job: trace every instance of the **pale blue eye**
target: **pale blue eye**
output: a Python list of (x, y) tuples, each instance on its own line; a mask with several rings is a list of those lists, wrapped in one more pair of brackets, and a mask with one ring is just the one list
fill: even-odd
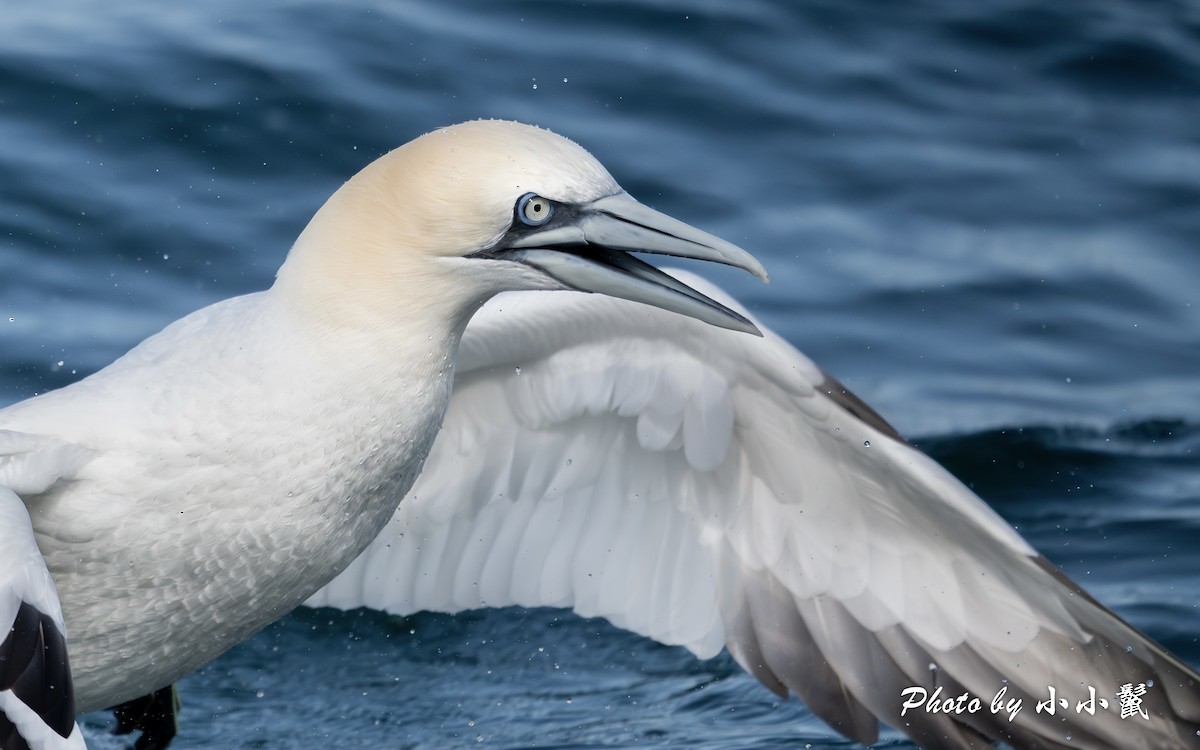
[(516, 208), (516, 216), (525, 224), (531, 226), (538, 226), (544, 224), (553, 215), (553, 204), (550, 200), (532, 193), (527, 193), (518, 200)]

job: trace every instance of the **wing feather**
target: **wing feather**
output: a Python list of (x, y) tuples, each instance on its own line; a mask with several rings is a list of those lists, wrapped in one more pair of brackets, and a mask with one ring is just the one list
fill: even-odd
[[(796, 694), (839, 731), (866, 744), (875, 740), (882, 719), (930, 748), (976, 748), (995, 738), (1035, 747), (1185, 748), (1194, 746), (1200, 723), (1200, 676), (1107, 611), (1049, 565), (999, 516), (940, 466), (908, 445), (877, 414), (770, 331), (761, 340), (707, 327), (685, 318), (601, 296), (538, 293), (501, 296), (479, 313), (464, 335), (453, 400), (422, 475), (383, 535), (346, 572), (310, 600), (310, 605), (370, 606), (398, 613), (510, 605), (567, 607), (709, 658), (723, 646), (772, 691)], [(1110, 711), (1049, 717), (1033, 709), (1051, 685), (1115, 690), (1123, 682), (1148, 680), (1159, 686), (1146, 695), (1155, 721), (1134, 726)], [(990, 697), (1003, 687), (1026, 706), (1011, 722), (1005, 714), (903, 712), (901, 691), (910, 686)], [(686, 282), (721, 300), (723, 295), (690, 276)]]
[[(0, 485), (0, 736), (8, 747), (21, 747), (33, 750), (77, 750), (86, 746), (75, 720), (75, 706), (62, 613), (55, 587), (37, 544), (24, 502), (10, 488)], [(19, 447), (21, 451), (0, 456), (8, 476), (27, 488), (44, 481), (53, 482), (62, 471), (37, 450), (44, 446), (60, 458), (71, 454), (58, 444), (10, 432), (0, 438), (0, 449)], [(28, 465), (23, 467), (21, 457), (28, 458)]]

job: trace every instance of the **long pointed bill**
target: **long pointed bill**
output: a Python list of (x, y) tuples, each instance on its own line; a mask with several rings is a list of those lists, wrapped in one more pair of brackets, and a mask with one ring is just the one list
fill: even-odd
[(536, 267), (566, 285), (581, 291), (595, 292), (649, 304), (723, 328), (762, 335), (746, 317), (627, 253), (632, 252), (653, 253), (716, 262), (741, 268), (766, 281), (768, 277), (760, 263), (743, 249), (642, 205), (624, 192), (580, 206), (549, 222), (546, 227), (515, 239), (507, 245), (504, 256)]

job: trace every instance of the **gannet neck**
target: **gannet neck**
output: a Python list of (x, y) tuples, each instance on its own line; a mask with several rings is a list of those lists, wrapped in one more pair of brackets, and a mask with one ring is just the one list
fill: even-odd
[(470, 317), (492, 292), (485, 279), (473, 274), (453, 275), (440, 257), (421, 252), (421, 241), (413, 236), (410, 224), (403, 215), (391, 215), (376, 206), (369, 184), (353, 180), (336, 192), (314, 217), (293, 246), (270, 292), (298, 320), (303, 321), (320, 335), (385, 336), (390, 333), (418, 338), (431, 336), (449, 342), (460, 335)]

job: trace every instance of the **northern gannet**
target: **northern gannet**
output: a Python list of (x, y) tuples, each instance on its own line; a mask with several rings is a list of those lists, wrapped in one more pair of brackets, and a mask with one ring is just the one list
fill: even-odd
[[(300, 604), (444, 611), (510, 604), (565, 606), (709, 657), (724, 647), (770, 689), (797, 695), (847, 737), (871, 743), (881, 718), (930, 748), (975, 748), (988, 736), (1022, 747), (1194, 748), (1200, 719), (1200, 676), (1110, 613), (1052, 567), (986, 505), (814, 364), (695, 278), (667, 276), (627, 254), (638, 250), (722, 262), (766, 276), (745, 251), (636, 203), (584, 149), (547, 131), (513, 123), (476, 121), (429, 133), (369, 165), (334, 194), (298, 238), (270, 290), (218, 303), (179, 320), (103, 370), (77, 383), (0, 410), (0, 509), (5, 515), (0, 574), (0, 623), (12, 623), (0, 660), (52, 666), (0, 683), (0, 710), (30, 748), (82, 747), (69, 706), (63, 631), (78, 710), (88, 711), (154, 694)], [(1122, 682), (1150, 682), (1142, 702), (1154, 721), (1129, 723), (1114, 710), (1049, 717), (1032, 709), (1047, 685), (1115, 691)], [(1004, 686), (1028, 705), (1019, 715), (904, 710), (907, 686), (989, 696)]]

